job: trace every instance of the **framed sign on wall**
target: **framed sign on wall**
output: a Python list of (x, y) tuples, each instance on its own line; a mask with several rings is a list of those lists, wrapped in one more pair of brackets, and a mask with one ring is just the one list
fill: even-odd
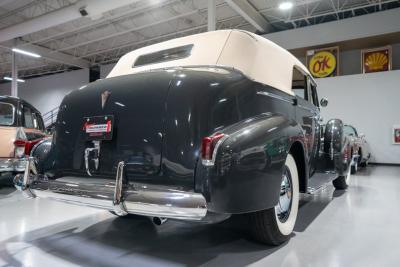
[(391, 61), (392, 51), (391, 46), (385, 46), (383, 47), (376, 48), (370, 49), (365, 49), (361, 51), (362, 56), (361, 54), (362, 72), (365, 73), (370, 73), (375, 72), (386, 71), (391, 70)]
[(339, 47), (329, 47), (327, 48), (323, 48), (311, 50), (308, 50), (306, 54), (306, 63), (307, 67), (312, 75), (316, 78), (320, 78), (338, 76), (339, 74)]
[(400, 145), (400, 125), (395, 125), (394, 124), (392, 133), (393, 137), (392, 137), (393, 139), (393, 144), (395, 144)]

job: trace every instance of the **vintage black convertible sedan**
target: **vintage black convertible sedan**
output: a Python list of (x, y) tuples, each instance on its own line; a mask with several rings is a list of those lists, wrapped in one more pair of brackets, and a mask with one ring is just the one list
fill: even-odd
[[(145, 47), (129, 53), (121, 58), (106, 79), (93, 82), (83, 89), (74, 91), (65, 97), (61, 105), (52, 141), (43, 141), (34, 148), (24, 174), (15, 178), (16, 187), (30, 197), (41, 197), (108, 210), (118, 215), (135, 214), (153, 217), (155, 223), (163, 223), (166, 218), (204, 222), (215, 222), (226, 219), (233, 214), (248, 214), (254, 237), (261, 242), (277, 245), (287, 240), (292, 233), (298, 212), (299, 194), (313, 192), (331, 180), (337, 189), (344, 189), (348, 186), (350, 155), (348, 141), (343, 133), (343, 123), (338, 119), (329, 120), (323, 133), (320, 127), (320, 113), (316, 85), (306, 68), (290, 53), (264, 38), (248, 32), (236, 30), (222, 30), (180, 38)], [(322, 98), (321, 106), (327, 105), (327, 100)]]

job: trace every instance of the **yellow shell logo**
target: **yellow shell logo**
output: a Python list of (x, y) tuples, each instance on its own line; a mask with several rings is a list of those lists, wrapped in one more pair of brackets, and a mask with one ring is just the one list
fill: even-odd
[(335, 57), (331, 52), (325, 51), (320, 51), (313, 55), (309, 63), (309, 69), (312, 75), (319, 78), (326, 77), (330, 75), (335, 71), (337, 62)]
[(388, 62), (388, 56), (383, 53), (379, 52), (375, 52), (368, 55), (365, 61), (365, 65), (372, 71), (382, 70)]

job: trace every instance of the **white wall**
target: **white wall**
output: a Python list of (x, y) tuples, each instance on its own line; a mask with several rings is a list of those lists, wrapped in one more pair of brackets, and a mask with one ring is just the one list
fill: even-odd
[(400, 164), (400, 145), (393, 145), (391, 133), (394, 124), (400, 124), (400, 70), (394, 71), (366, 74), (351, 75), (320, 79), (317, 80), (318, 86), (319, 98), (326, 97), (329, 99), (329, 104), (326, 108), (322, 108), (322, 114), (326, 122), (329, 118), (340, 118), (346, 123), (355, 126), (359, 133), (365, 133), (367, 140), (371, 146), (372, 156), (371, 162)]
[[(24, 99), (34, 106), (43, 114), (54, 108), (59, 106), (64, 96), (73, 90), (75, 90), (89, 82), (89, 69), (82, 69), (79, 70), (52, 75), (29, 79), (27, 79), (25, 83), (18, 83), (18, 96), (23, 99)], [(0, 95), (9, 95), (11, 90), (11, 82), (0, 84)]]

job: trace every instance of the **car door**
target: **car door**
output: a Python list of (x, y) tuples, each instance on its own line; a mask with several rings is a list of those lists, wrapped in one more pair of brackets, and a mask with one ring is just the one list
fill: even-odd
[(316, 111), (316, 107), (312, 104), (310, 88), (310, 82), (307, 74), (300, 69), (295, 66), (293, 69), (292, 85), (292, 89), (296, 96), (297, 101), (296, 116), (296, 120), (302, 127), (305, 138), (304, 143), (308, 160), (309, 160), (309, 167), (311, 167), (311, 164), (315, 156), (316, 140), (315, 130), (316, 125), (315, 121)]
[(311, 164), (311, 170), (310, 174), (312, 174), (315, 170), (316, 163), (318, 159), (319, 148), (321, 145), (321, 128), (322, 118), (320, 114), (319, 101), (318, 99), (317, 88), (316, 84), (313, 79), (309, 76), (307, 76), (308, 85), (309, 93), (310, 91), (310, 96), (309, 101), (311, 104), (310, 108), (311, 108), (313, 126), (313, 139), (314, 141), (312, 149)]

